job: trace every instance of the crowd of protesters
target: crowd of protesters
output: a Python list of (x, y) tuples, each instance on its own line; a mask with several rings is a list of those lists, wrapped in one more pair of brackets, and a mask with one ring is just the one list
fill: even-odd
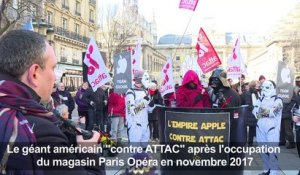
[[(11, 130), (1, 130), (0, 133), (9, 141), (15, 133), (23, 136), (16, 137), (16, 141), (26, 141), (29, 145), (36, 141), (38, 146), (46, 142), (54, 142), (58, 145), (65, 146), (70, 145), (75, 146), (79, 143), (84, 144), (88, 141), (98, 142), (100, 136), (98, 132), (94, 132), (93, 138), (87, 140), (75, 134), (69, 127), (63, 125), (69, 125), (90, 131), (99, 130), (110, 133), (111, 139), (120, 144), (128, 137), (129, 141), (140, 142), (159, 141), (159, 122), (155, 106), (202, 108), (222, 108), (239, 107), (243, 105), (247, 105), (246, 127), (248, 127), (248, 146), (253, 146), (255, 136), (263, 137), (256, 130), (265, 114), (260, 112), (252, 113), (257, 107), (253, 100), (254, 95), (256, 99), (260, 99), (260, 105), (268, 98), (263, 99), (262, 96), (273, 98), (277, 94), (267, 92), (270, 87), (274, 89), (276, 85), (261, 75), (258, 80), (246, 81), (246, 77), (242, 75), (237, 83), (233, 84), (232, 79), (227, 79), (226, 71), (220, 68), (215, 69), (210, 76), (208, 86), (204, 86), (195, 71), (189, 69), (184, 75), (181, 83), (175, 86), (175, 92), (162, 96), (159, 91), (160, 83), (155, 80), (149, 82), (149, 75), (143, 71), (134, 74), (134, 87), (129, 89), (125, 94), (115, 93), (113, 84), (109, 83), (100, 87), (94, 92), (87, 82), (83, 82), (81, 87), (79, 87), (74, 98), (65, 88), (64, 82), (55, 83), (54, 67), (57, 63), (53, 49), (43, 36), (31, 31), (17, 30), (9, 32), (0, 39), (0, 64), (2, 68), (0, 74), (0, 88), (1, 102), (0, 109), (9, 127), (14, 127), (14, 115), (18, 121), (24, 120), (25, 125), (19, 126), (18, 134)], [(280, 129), (280, 145), (285, 145), (289, 150), (297, 147), (300, 158), (300, 114), (299, 110), (300, 100), (300, 77), (297, 77), (292, 100), (288, 103), (283, 103)], [(5, 167), (14, 170), (18, 168), (14, 162), (24, 161), (30, 163), (34, 162), (35, 156), (20, 159), (14, 155), (9, 155), (9, 161), (5, 162)], [(103, 167), (77, 167), (79, 173), (103, 174)], [(72, 115), (76, 106), (79, 118), (77, 123), (72, 119)], [(66, 122), (59, 125), (54, 114), (58, 115)], [(83, 155), (68, 154), (67, 158), (73, 159)], [(296, 130), (296, 143), (293, 131), (294, 122)], [(281, 110), (277, 109), (273, 115), (281, 114)], [(0, 155), (3, 155), (3, 150), (1, 150)], [(0, 125), (5, 124), (1, 120)], [(137, 105), (143, 103), (142, 107)], [(147, 106), (150, 110), (145, 110)]]

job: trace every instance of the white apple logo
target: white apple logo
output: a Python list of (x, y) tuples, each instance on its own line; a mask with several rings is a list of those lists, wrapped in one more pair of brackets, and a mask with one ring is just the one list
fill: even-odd
[(120, 55), (120, 59), (118, 60), (117, 73), (117, 74), (121, 73), (125, 73), (127, 68), (127, 60)]
[(290, 69), (286, 67), (284, 67), (281, 71), (281, 79), (283, 83), (291, 83)]

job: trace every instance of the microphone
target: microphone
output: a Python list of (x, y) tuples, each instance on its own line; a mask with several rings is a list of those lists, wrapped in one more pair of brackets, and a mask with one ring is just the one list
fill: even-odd
[(91, 131), (86, 130), (78, 128), (77, 128), (75, 124), (70, 121), (66, 120), (60, 115), (58, 111), (54, 109), (52, 112), (53, 112), (54, 116), (56, 116), (67, 128), (72, 130), (72, 132), (76, 135), (82, 135), (84, 140), (87, 140), (92, 138), (93, 136), (93, 132)]

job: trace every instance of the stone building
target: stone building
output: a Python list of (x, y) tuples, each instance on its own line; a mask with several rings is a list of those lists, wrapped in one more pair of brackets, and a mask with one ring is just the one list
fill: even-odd
[[(91, 36), (95, 37), (96, 32), (97, 28), (95, 21), (96, 21), (96, 0), (46, 0), (45, 3), (45, 10), (44, 8), (45, 17), (44, 19), (48, 26), (51, 26), (53, 29), (53, 36), (51, 41), (58, 59), (58, 69), (64, 73), (62, 79), (63, 82), (73, 90), (77, 87), (82, 83), (82, 52), (85, 52)], [(38, 22), (36, 28), (39, 25)]]

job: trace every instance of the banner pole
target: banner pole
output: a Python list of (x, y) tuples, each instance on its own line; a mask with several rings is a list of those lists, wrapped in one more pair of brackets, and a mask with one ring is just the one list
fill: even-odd
[(182, 41), (185, 34), (187, 30), (189, 25), (190, 25), (191, 20), (194, 14), (194, 12), (193, 12), (189, 19), (189, 20), (183, 34), (181, 37), (178, 47), (175, 48), (175, 51), (173, 56), (172, 59), (173, 60), (176, 55), (178, 48), (179, 47), (180, 47)]

